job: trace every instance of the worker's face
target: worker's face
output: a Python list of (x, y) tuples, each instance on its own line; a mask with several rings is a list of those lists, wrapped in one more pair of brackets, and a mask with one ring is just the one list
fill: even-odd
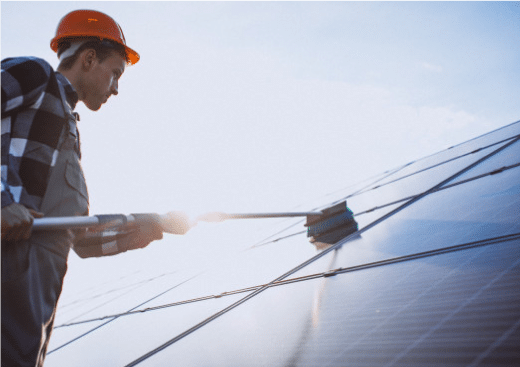
[(92, 59), (88, 69), (84, 75), (82, 86), (82, 90), (78, 92), (80, 98), (89, 109), (96, 111), (100, 108), (102, 104), (106, 103), (110, 95), (118, 95), (118, 82), (125, 69), (126, 61), (119, 53), (114, 52), (107, 58), (101, 62), (95, 57)]

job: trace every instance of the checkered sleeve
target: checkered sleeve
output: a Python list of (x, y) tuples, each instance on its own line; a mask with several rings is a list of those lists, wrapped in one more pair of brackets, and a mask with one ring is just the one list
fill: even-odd
[[(48, 63), (41, 59), (30, 57), (10, 58), (1, 61), (1, 191), (1, 203), (2, 207), (21, 201), (22, 192), (25, 188), (23, 182), (23, 176), (26, 170), (25, 158), (30, 151), (34, 152), (37, 144), (34, 139), (33, 118), (36, 112), (41, 109), (42, 103), (46, 94), (52, 69)], [(52, 156), (49, 161), (46, 165), (52, 163)], [(54, 154), (53, 150), (49, 154)]]
[(1, 61), (1, 108), (2, 118), (8, 113), (15, 111), (21, 108), (27, 107), (35, 103), (41, 98), (49, 80), (52, 70), (51, 66), (42, 59), (31, 57), (26, 57), (22, 58), (9, 58)]

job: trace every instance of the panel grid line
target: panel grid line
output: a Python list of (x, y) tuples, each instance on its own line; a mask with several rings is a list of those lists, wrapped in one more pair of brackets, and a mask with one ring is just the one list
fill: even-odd
[[(118, 316), (116, 316), (102, 324), (95, 327), (74, 338), (55, 348), (47, 353), (47, 355), (55, 352), (86, 336), (91, 333), (100, 328), (110, 323), (118, 318)], [(184, 281), (175, 285), (155, 296), (149, 299), (130, 309), (130, 311), (142, 306), (147, 303), (174, 289), (191, 280), (200, 275), (198, 274)]]
[[(520, 167), (520, 162), (512, 165), (502, 167), (477, 176), (473, 177), (451, 184), (449, 184), (432, 191), (431, 193), (436, 193), (453, 187), (480, 179), (485, 177), (502, 173), (511, 169)], [(358, 213), (354, 213), (354, 217), (356, 217), (376, 211), (384, 208), (390, 206), (405, 202), (414, 198), (422, 194), (418, 194), (400, 199), (389, 203), (378, 206), (372, 208)], [(305, 233), (307, 232), (305, 231), (301, 231), (281, 237), (271, 241), (253, 245), (247, 250), (263, 246), (280, 241), (280, 240)], [(298, 221), (291, 226), (277, 233), (280, 233), (288, 229), (293, 227), (297, 224), (303, 223), (305, 221)]]
[(343, 268), (332, 269), (327, 271), (294, 278), (287, 279), (270, 284), (263, 284), (224, 292), (217, 295), (209, 295), (162, 305), (110, 315), (63, 324), (54, 327), (59, 328), (73, 326), (81, 324), (104, 320), (108, 318), (113, 318), (138, 314), (198, 302), (254, 291), (266, 286), (273, 287), (281, 286), (306, 281), (359, 271), (425, 258), (435, 256), (491, 245), (504, 243), (520, 239), (520, 233), (516, 233), (510, 235), (502, 236), (483, 240), (417, 253), (402, 256), (354, 266)]
[(516, 138), (520, 137), (520, 134), (519, 134), (489, 145), (482, 147), (476, 149), (471, 152), (466, 153), (461, 155), (422, 169), (391, 181), (385, 183), (381, 185), (375, 186), (367, 190), (363, 191), (359, 191), (355, 193), (349, 195), (344, 198), (345, 199), (360, 195), (366, 192), (380, 188), (393, 183), (410, 177), (423, 172), (437, 167), (456, 160), (479, 152), (483, 150), (497, 145)]

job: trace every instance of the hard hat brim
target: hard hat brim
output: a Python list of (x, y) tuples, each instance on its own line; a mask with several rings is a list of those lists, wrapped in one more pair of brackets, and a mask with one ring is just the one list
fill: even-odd
[[(121, 45), (124, 46), (127, 59), (127, 64), (132, 65), (136, 64), (140, 59), (139, 53), (124, 44), (121, 43), (116, 40), (112, 40)], [(56, 52), (58, 51), (58, 43), (61, 39), (66, 38), (75, 38), (73, 37), (83, 38), (86, 36), (82, 34), (73, 35), (75, 34), (70, 34), (65, 37), (56, 37), (51, 40), (50, 46), (53, 51)], [(103, 39), (102, 37), (98, 36), (93, 37)], [(103, 37), (107, 39), (112, 39), (107, 37)]]
[(140, 59), (140, 56), (136, 51), (125, 45), (126, 54), (128, 62), (126, 63), (129, 65), (133, 65), (137, 63)]

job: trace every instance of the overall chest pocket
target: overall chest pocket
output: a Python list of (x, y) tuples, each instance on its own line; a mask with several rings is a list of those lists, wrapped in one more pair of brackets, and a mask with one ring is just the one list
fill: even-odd
[[(88, 192), (83, 172), (79, 163), (75, 163), (68, 161), (65, 168), (65, 178), (68, 185), (70, 189), (72, 189), (68, 196), (80, 196), (76, 199), (82, 208), (79, 210), (82, 212), (88, 212), (88, 203), (89, 199)], [(81, 201), (79, 197), (83, 198)]]

